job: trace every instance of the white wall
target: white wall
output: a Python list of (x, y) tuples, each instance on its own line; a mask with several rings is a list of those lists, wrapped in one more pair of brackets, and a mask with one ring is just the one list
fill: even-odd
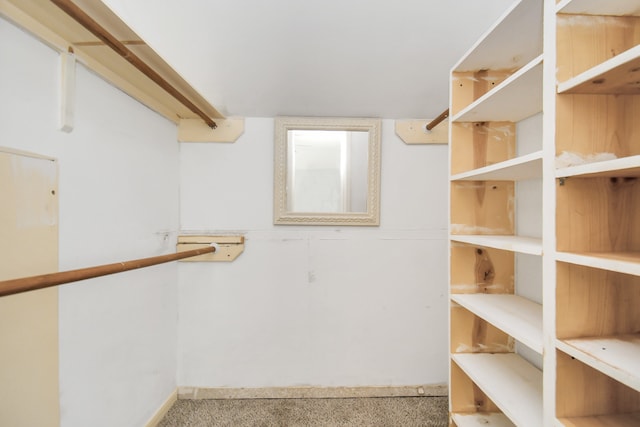
[[(6, 21), (0, 20), (0, 145), (48, 155), (59, 159), (60, 231), (60, 269), (64, 270), (173, 252), (178, 224), (178, 145), (175, 139), (175, 126), (78, 65), (75, 129), (69, 134), (57, 131), (58, 87), (58, 54)], [(143, 425), (175, 388), (177, 267), (174, 263), (70, 285), (60, 288), (60, 386), (62, 427), (104, 426), (137, 427)]]
[(202, 387), (243, 387), (397, 385), (433, 384), (447, 382), (447, 251), (446, 238), (447, 146), (407, 146), (395, 136), (392, 120), (383, 120), (382, 149), (381, 223), (380, 228), (273, 226), (273, 118), (250, 118), (245, 121), (245, 134), (234, 144), (182, 144), (180, 148), (181, 192), (181, 229), (190, 232), (240, 232), (246, 236), (246, 251), (233, 263), (180, 263), (179, 314), (178, 385)]

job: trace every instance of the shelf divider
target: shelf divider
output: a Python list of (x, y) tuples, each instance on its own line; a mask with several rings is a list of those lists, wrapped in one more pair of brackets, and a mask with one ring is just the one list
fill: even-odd
[(481, 168), (457, 174), (451, 177), (451, 181), (464, 180), (471, 180), (475, 181), (482, 180), (511, 180), (516, 181), (541, 178), (542, 174), (542, 151), (536, 151), (536, 152)]
[(542, 255), (542, 242), (540, 238), (522, 236), (500, 235), (461, 235), (451, 234), (450, 240), (463, 243), (485, 247), (511, 251), (521, 253), (533, 255)]
[(542, 111), (542, 54), (516, 72), (490, 91), (463, 109), (449, 120), (457, 122), (504, 121), (517, 122)]
[(617, 272), (622, 273), (640, 276), (640, 252), (622, 252), (600, 253), (583, 253), (557, 252), (556, 259), (559, 261)]

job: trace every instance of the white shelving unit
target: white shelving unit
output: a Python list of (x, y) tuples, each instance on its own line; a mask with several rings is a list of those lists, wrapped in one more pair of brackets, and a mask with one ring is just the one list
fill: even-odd
[(487, 235), (451, 235), (450, 239), (457, 242), (470, 244), (470, 245), (503, 250), (532, 255), (542, 255), (542, 248), (541, 239), (537, 238), (521, 236)]
[[(451, 421), (457, 425), (543, 426), (542, 372), (528, 360), (531, 356), (543, 357), (543, 305), (517, 294), (525, 281), (516, 276), (516, 267), (530, 277), (541, 276), (539, 271), (526, 271), (536, 264), (517, 263), (517, 254), (543, 256), (542, 238), (519, 235), (517, 222), (531, 217), (531, 212), (520, 212), (515, 201), (524, 198), (542, 200), (539, 187), (528, 182), (541, 181), (543, 174), (542, 141), (537, 141), (540, 129), (533, 129), (530, 120), (526, 126), (520, 123), (542, 112), (543, 76), (543, 9), (540, 0), (523, 0), (514, 4), (451, 70), (450, 194), (451, 210), (449, 233), (451, 254), (450, 273)], [(526, 283), (539, 289), (528, 289), (527, 294), (541, 294), (541, 283)], [(525, 356), (520, 349), (516, 342), (529, 348)]]
[[(450, 261), (450, 407), (452, 424), (459, 426), (495, 425), (593, 427), (640, 426), (640, 210), (640, 2), (636, 0), (522, 0), (515, 3), (451, 70), (450, 137), (450, 214), (449, 237)], [(536, 115), (543, 111), (541, 128), (536, 130)], [(539, 147), (530, 147), (534, 139), (541, 139)]]

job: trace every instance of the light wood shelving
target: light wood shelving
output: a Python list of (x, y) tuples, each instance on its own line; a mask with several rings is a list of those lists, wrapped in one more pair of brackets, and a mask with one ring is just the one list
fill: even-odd
[[(541, 283), (529, 278), (539, 276), (539, 271), (527, 270), (538, 264), (518, 263), (519, 256), (543, 256), (541, 230), (520, 227), (519, 223), (533, 214), (518, 210), (517, 200), (542, 200), (538, 184), (543, 176), (543, 154), (538, 122), (529, 120), (542, 113), (543, 73), (542, 31), (543, 9), (540, 0), (522, 0), (514, 4), (451, 70), (450, 166), (450, 349), (451, 353), (450, 396), (451, 422), (459, 427), (476, 425), (507, 426), (543, 426), (542, 371), (536, 367), (543, 353), (543, 305), (521, 295), (541, 294)], [(519, 269), (525, 270), (521, 277), (516, 274)], [(526, 353), (519, 343), (530, 349)]]
[[(153, 73), (160, 79), (155, 81), (126, 59), (64, 11), (52, 1), (32, 0), (0, 0), (0, 15), (29, 31), (60, 52), (72, 51), (80, 62), (109, 82), (158, 113), (177, 124), (184, 119), (205, 120), (210, 127), (211, 120), (224, 118), (210, 103), (125, 23), (100, 0), (73, 0), (73, 5), (95, 22), (94, 28), (101, 27), (117, 42), (130, 52), (127, 57), (135, 56)], [(163, 86), (159, 85), (158, 80), (164, 81)]]
[(640, 315), (637, 308), (640, 303), (640, 146), (637, 139), (640, 134), (640, 36), (640, 3), (630, 0), (599, 1), (589, 0), (565, 0), (557, 3), (554, 26), (556, 45), (555, 57), (558, 84), (555, 96), (555, 155), (559, 158), (568, 154), (579, 163), (555, 170), (556, 253), (555, 314), (556, 327), (555, 408), (557, 423), (567, 426), (640, 426)]

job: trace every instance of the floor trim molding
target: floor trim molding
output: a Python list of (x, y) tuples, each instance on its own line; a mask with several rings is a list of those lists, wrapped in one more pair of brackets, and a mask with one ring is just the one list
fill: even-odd
[(432, 385), (397, 386), (351, 387), (278, 387), (256, 388), (226, 388), (178, 387), (178, 399), (189, 399), (193, 400), (204, 399), (262, 399), (311, 398), (355, 398), (378, 397), (411, 397), (448, 396), (448, 384), (434, 384)]
[(175, 389), (168, 397), (158, 409), (145, 425), (145, 427), (156, 427), (165, 416), (169, 410), (178, 399), (178, 389)]

